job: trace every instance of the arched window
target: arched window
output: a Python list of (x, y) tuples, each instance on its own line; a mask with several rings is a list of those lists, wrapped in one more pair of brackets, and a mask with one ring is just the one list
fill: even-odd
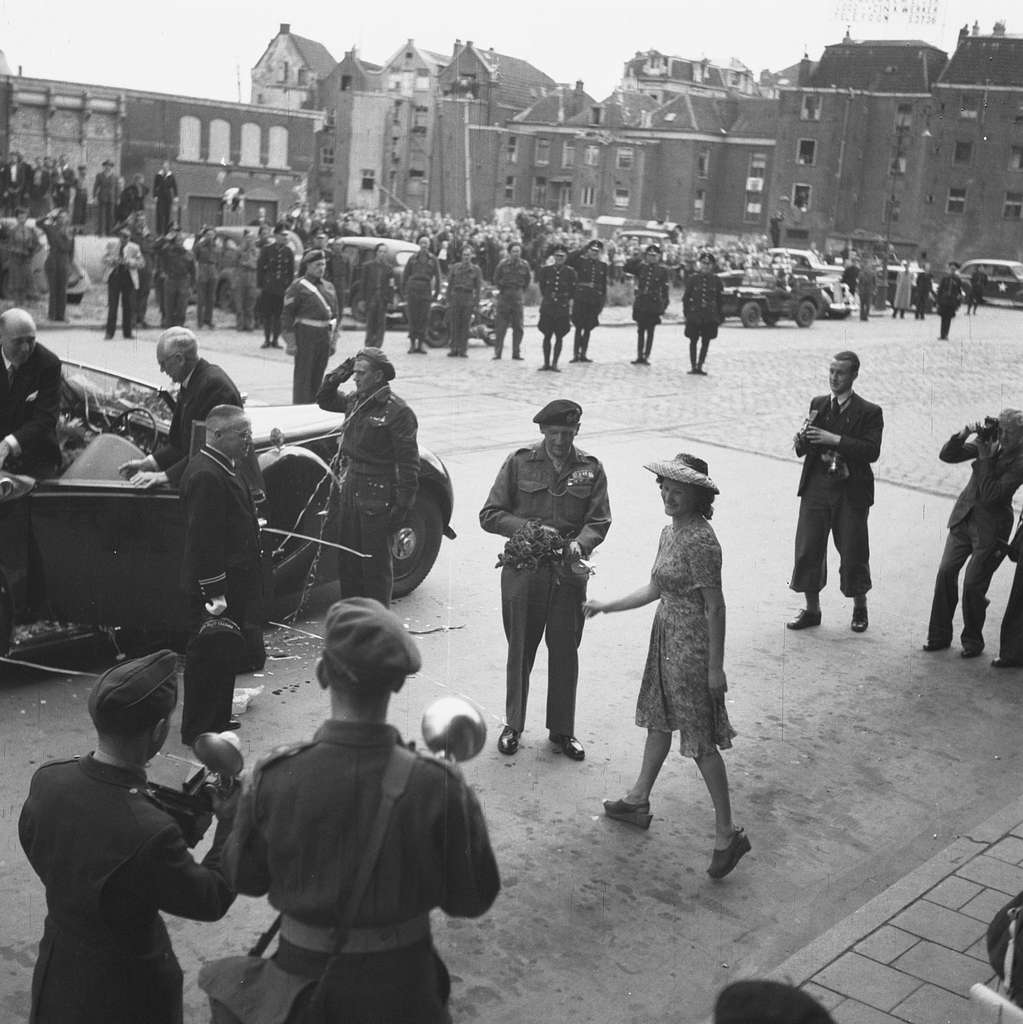
[(224, 119), (212, 119), (209, 126), (209, 145), (208, 160), (212, 163), (226, 163), (230, 161), (230, 124)]
[(268, 141), (268, 165), (272, 167), (284, 168), (288, 166), (288, 130), (281, 126), (273, 126), (269, 128)]
[(179, 121), (179, 147), (178, 160), (189, 161), (198, 161), (200, 148), (200, 122), (198, 118), (193, 116), (182, 116)]
[(244, 166), (260, 166), (260, 161), (261, 130), (259, 125), (252, 123), (245, 123), (241, 127), (240, 163)]

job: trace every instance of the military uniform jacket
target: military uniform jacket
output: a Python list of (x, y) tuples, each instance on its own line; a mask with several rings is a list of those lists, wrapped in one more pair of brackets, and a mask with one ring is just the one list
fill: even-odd
[(325, 329), (331, 327), (330, 321), (336, 321), (339, 315), (337, 295), (333, 285), (324, 279), (314, 281), (304, 275), (290, 284), (284, 296), (281, 322), (282, 330), (289, 333), (294, 330), (296, 319), (321, 321)]
[(472, 263), (460, 262), (452, 267), (449, 275), (448, 292), (449, 300), (466, 302), (471, 300), (472, 304), (478, 303), (483, 282), (482, 274), (478, 266)]
[(634, 307), (660, 314), (666, 310), (669, 302), (669, 271), (662, 263), (650, 263), (645, 259), (636, 256), (624, 265), (624, 271), (634, 277)]
[(260, 289), (270, 295), (283, 296), (295, 275), (295, 259), (294, 254), (288, 245), (280, 245), (275, 242), (264, 247), (260, 255), (257, 272), (257, 284)]
[(221, 368), (200, 358), (186, 384), (179, 391), (168, 435), (168, 442), (152, 454), (159, 468), (167, 474), (169, 483), (174, 487), (179, 484), (191, 453), (193, 422), (204, 422), (211, 410), (220, 404), (242, 407), (241, 397), (235, 385)]
[(380, 476), (394, 480), (396, 485), (395, 504), (403, 508), (411, 508), (418, 488), (419, 454), (417, 436), (418, 422), (412, 409), (385, 385), (364, 401), (360, 401), (356, 393), (345, 393), (339, 390), (338, 371), (327, 374), (316, 396), (317, 405), (326, 411), (347, 413), (340, 444), (342, 457), (351, 471), (357, 474)]
[(687, 278), (683, 299), (683, 309), (686, 322), (697, 324), (719, 324), (723, 318), (723, 284), (716, 274), (703, 271), (699, 271)]
[(8, 256), (27, 261), (31, 259), (38, 250), (40, 245), (36, 230), (26, 224), (15, 224), (8, 232)]
[(939, 281), (936, 293), (936, 303), (939, 308), (956, 310), (961, 303), (963, 296), (962, 284), (957, 276), (953, 273), (945, 273)]
[(435, 300), (439, 292), (441, 277), (440, 265), (434, 255), (420, 251), (413, 254), (405, 266), (402, 282), (405, 292), (412, 282), (416, 282), (418, 288), (431, 290)]
[(193, 247), (193, 253), (198, 269), (204, 269), (208, 272), (216, 269), (218, 262), (218, 249), (216, 237), (210, 238), (200, 238)]
[(560, 474), (547, 454), (544, 442), (520, 449), (508, 456), (499, 473), (479, 517), (482, 529), (510, 538), (531, 519), (556, 529), (565, 537), (578, 542), (585, 557), (604, 540), (611, 523), (611, 517), (605, 472), (599, 460), (574, 446)]
[(560, 265), (545, 265), (538, 271), (537, 280), (542, 294), (541, 312), (569, 315), (577, 279), (575, 271), (566, 264)]
[(182, 978), (160, 911), (194, 920), (213, 921), (224, 916), (234, 898), (220, 872), (220, 853), (228, 829), (218, 825), (210, 851), (200, 865), (193, 860), (177, 823), (146, 796), (144, 771), (107, 765), (90, 756), (46, 764), (35, 773), (19, 821), (19, 840), (32, 866), (46, 888), (47, 919), (33, 982), (31, 1024), (181, 1024)]
[(389, 305), (393, 295), (393, 271), (391, 266), (388, 262), (373, 258), (364, 264), (361, 271), (362, 293), (366, 302), (378, 302), (384, 305)]
[(189, 463), (181, 480), (181, 495), (185, 516), (185, 545), (181, 581), (182, 588), (192, 594), (200, 592), (206, 600), (226, 594), (228, 574), (238, 572), (257, 580), (260, 572), (259, 527), (250, 491), (229, 460), (215, 449), (205, 445)]
[[(225, 874), (240, 893), (256, 896), (265, 894), (274, 908), (309, 925), (336, 925), (339, 900), (348, 900), (379, 803), (382, 776), (399, 735), (391, 725), (330, 720), (322, 725), (311, 742), (280, 749), (258, 764), (244, 786), (233, 830), (224, 852)], [(430, 757), (418, 757), (404, 793), (396, 803), (378, 860), (353, 923), (356, 928), (398, 923), (438, 907), (453, 916), (477, 917), (491, 906), (500, 888), (498, 871), (480, 806), (456, 765)]]
[(528, 263), (522, 258), (507, 257), (499, 262), (495, 271), (493, 281), (499, 292), (499, 301), (506, 303), (516, 303), (521, 304), (523, 300), (523, 293), (531, 281), (531, 273)]
[(990, 457), (980, 458), (975, 444), (965, 442), (957, 432), (942, 447), (938, 458), (947, 463), (958, 463), (973, 460), (970, 479), (956, 501), (947, 524), (950, 528), (964, 521), (972, 515), (981, 539), (981, 545), (989, 544), (996, 538), (1007, 539), (1013, 520), (1012, 500), (1015, 493), (1023, 482), (1023, 460), (1008, 458), (998, 449)]
[(602, 307), (606, 300), (607, 284), (607, 265), (600, 259), (591, 258), (585, 254), (586, 249), (570, 254), (566, 261), (575, 271), (577, 276), (576, 287), (576, 295), (584, 294), (588, 297), (596, 294)]
[(196, 267), (194, 255), (180, 244), (171, 243), (165, 240), (159, 240), (157, 244), (158, 265), (163, 277), (171, 281), (182, 282), (188, 280), (194, 282), (196, 275)]

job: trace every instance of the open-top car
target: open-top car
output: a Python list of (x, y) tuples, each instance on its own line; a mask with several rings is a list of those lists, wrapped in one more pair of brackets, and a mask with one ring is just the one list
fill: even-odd
[(794, 319), (799, 327), (810, 327), (828, 304), (820, 289), (805, 279), (795, 275), (783, 280), (781, 276), (769, 270), (754, 267), (723, 272), (718, 275), (722, 282), (724, 291), (723, 313), (726, 318), (738, 316), (744, 327), (756, 327), (762, 323), (772, 327), (784, 318)]
[(817, 285), (826, 299), (826, 305), (819, 315), (831, 319), (843, 319), (849, 316), (853, 307), (852, 297), (841, 284), (843, 267), (823, 262), (814, 250), (779, 247), (768, 249), (768, 254), (772, 261), (787, 264), (793, 275), (803, 277)]
[[(118, 466), (151, 451), (166, 438), (173, 410), (173, 397), (150, 384), (85, 365), (64, 363), (58, 438), (64, 458), (59, 476), (36, 480), (0, 472), (0, 654), (9, 651), (15, 626), (44, 621), (83, 627), (128, 630), (132, 635), (177, 636), (186, 628), (186, 604), (179, 580), (185, 523), (177, 490), (171, 488), (137, 489), (119, 476)], [(247, 476), (265, 527), (262, 535), (268, 601), (303, 592), (307, 585), (336, 579), (335, 550), (319, 541), (337, 542), (337, 469), (333, 464), (344, 417), (309, 406), (248, 406), (245, 410), (252, 423), (254, 457)], [(438, 555), (442, 536), (455, 537), (449, 525), (454, 492), (445, 466), (422, 446), (419, 491), (407, 522), (392, 538), (395, 597), (407, 595), (425, 579)], [(50, 639), (45, 630), (21, 629), (29, 645)]]

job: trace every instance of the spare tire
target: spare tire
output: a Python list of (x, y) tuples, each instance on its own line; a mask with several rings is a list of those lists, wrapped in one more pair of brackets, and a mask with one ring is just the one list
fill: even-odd
[(757, 301), (745, 301), (740, 310), (740, 319), (744, 327), (755, 327), (759, 326), (763, 318), (761, 306)]

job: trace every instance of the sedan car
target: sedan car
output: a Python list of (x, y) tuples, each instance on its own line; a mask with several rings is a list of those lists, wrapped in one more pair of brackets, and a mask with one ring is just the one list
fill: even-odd
[(378, 245), (383, 244), (392, 267), (395, 285), (393, 298), (387, 313), (388, 324), (399, 324), (405, 322), (405, 308), (401, 293), (402, 276), (407, 262), (419, 248), (417, 244), (399, 239), (368, 236), (344, 236), (331, 242), (332, 251), (340, 254), (348, 263), (349, 294), (348, 300), (353, 318), (359, 321), (365, 321), (365, 301), (362, 285), (362, 272), (366, 263), (373, 259)]
[[(186, 603), (178, 584), (185, 523), (177, 490), (171, 488), (137, 489), (118, 475), (117, 466), (153, 450), (167, 435), (174, 404), (170, 394), (149, 384), (82, 364), (64, 363), (58, 436), (65, 463), (58, 477), (36, 480), (0, 472), (0, 652), (9, 651), (15, 626), (42, 621), (85, 627), (128, 630), (132, 635), (179, 636), (186, 627)], [(336, 560), (329, 544), (338, 538), (335, 457), (344, 417), (309, 406), (251, 406), (245, 407), (252, 424), (254, 454), (245, 472), (264, 526), (262, 535), (268, 597), (300, 596), (310, 584), (336, 579)], [(425, 579), (437, 558), (442, 536), (455, 537), (449, 525), (453, 504), (452, 482), (441, 460), (422, 447), (419, 492), (406, 524), (392, 538), (395, 596), (407, 595)], [(44, 631), (22, 630), (31, 646), (47, 640)]]
[(1023, 262), (1011, 260), (983, 258), (970, 260), (963, 263), (957, 272), (964, 289), (970, 289), (972, 275), (979, 270), (987, 277), (983, 291), (983, 299), (985, 303), (1008, 305), (1018, 307), (1023, 306)]
[(790, 265), (793, 274), (804, 277), (816, 284), (827, 299), (827, 303), (821, 315), (830, 319), (843, 319), (849, 316), (852, 310), (852, 300), (841, 284), (843, 268), (832, 264), (824, 263), (814, 250), (807, 250), (780, 247), (768, 249), (768, 254), (773, 261), (781, 261)]
[(744, 327), (755, 327), (762, 323), (772, 327), (784, 318), (793, 318), (800, 328), (810, 327), (827, 306), (827, 301), (820, 289), (803, 278), (793, 275), (785, 282), (774, 272), (758, 268), (747, 268), (719, 273), (724, 289), (723, 313), (725, 318), (738, 316)]

